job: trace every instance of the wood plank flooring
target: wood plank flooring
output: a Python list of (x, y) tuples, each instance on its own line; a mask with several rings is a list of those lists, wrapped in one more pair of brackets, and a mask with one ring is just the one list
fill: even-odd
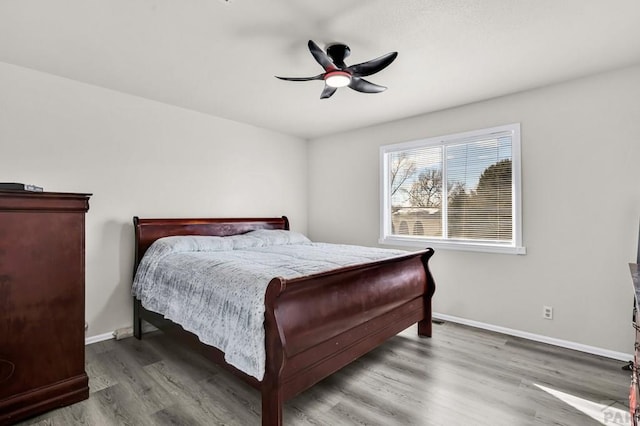
[[(417, 338), (415, 326), (403, 332), (372, 352), (288, 402), (284, 411), (285, 425), (432, 425), (441, 426), (472, 425), (564, 425), (571, 426), (628, 424), (627, 401), (630, 373), (621, 369), (622, 362), (450, 323), (434, 325), (434, 338)], [(200, 356), (182, 349), (160, 332), (144, 336), (142, 341), (131, 338), (120, 341), (111, 340), (87, 346), (86, 367), (90, 380), (91, 394), (88, 400), (25, 421), (19, 425), (136, 425), (260, 425), (260, 393)]]

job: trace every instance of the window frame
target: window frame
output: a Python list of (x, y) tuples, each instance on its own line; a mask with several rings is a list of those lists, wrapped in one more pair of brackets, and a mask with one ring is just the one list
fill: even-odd
[[(522, 231), (522, 218), (521, 153), (521, 140), (520, 123), (510, 124), (452, 134), (414, 140), (406, 142), (384, 145), (380, 147), (380, 244), (413, 247), (431, 247), (440, 249), (461, 250), (493, 253), (516, 254), (525, 254), (527, 249), (523, 246)], [(390, 183), (390, 165), (389, 157), (391, 153), (423, 147), (444, 146), (470, 142), (506, 132), (511, 133), (512, 189), (512, 239), (510, 243), (500, 243), (483, 240), (468, 240), (440, 237), (430, 237), (407, 235), (395, 235), (391, 233), (391, 210)], [(443, 158), (443, 169), (446, 173), (447, 161)], [(447, 218), (443, 216), (443, 230), (446, 225)], [(445, 173), (442, 180), (444, 186), (447, 178)]]

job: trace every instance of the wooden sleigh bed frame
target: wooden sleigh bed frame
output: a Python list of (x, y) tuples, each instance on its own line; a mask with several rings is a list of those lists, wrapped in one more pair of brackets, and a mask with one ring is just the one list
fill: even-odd
[[(261, 382), (224, 362), (224, 352), (200, 342), (197, 337), (156, 313), (142, 307), (140, 301), (134, 297), (134, 336), (140, 340), (142, 333), (142, 319), (189, 344), (260, 391), (262, 398), (262, 426), (280, 426), (283, 422), (283, 406), (284, 402), (370, 351), (416, 322), (419, 336), (430, 337), (432, 333), (431, 314), (431, 299), (436, 287), (428, 266), (428, 261), (433, 254), (432, 248), (402, 256), (380, 260), (289, 280), (276, 277), (269, 282), (265, 297), (265, 339), (266, 357), (265, 374)], [(227, 236), (241, 234), (258, 229), (289, 229), (288, 218), (277, 218), (149, 219), (133, 218), (135, 233), (135, 270), (146, 251), (154, 241), (162, 237), (176, 235), (198, 235)]]

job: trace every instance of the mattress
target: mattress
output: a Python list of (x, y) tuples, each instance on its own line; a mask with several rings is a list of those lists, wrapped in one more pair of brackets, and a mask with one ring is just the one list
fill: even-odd
[(200, 236), (179, 236), (160, 238), (148, 249), (139, 265), (133, 282), (132, 293), (146, 309), (159, 313), (196, 335), (204, 343), (215, 347), (224, 352), (226, 362), (261, 381), (265, 370), (264, 296), (269, 281), (275, 277), (290, 279), (328, 271), (334, 269), (407, 254), (406, 251), (347, 245), (312, 242), (305, 236), (294, 231), (274, 230), (257, 230), (245, 234), (226, 237)]

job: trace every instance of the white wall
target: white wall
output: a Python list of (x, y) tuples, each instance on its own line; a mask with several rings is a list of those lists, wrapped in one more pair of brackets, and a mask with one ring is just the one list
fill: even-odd
[[(311, 141), (309, 145), (309, 236), (315, 240), (376, 245), (379, 231), (379, 145), (520, 122), (522, 127), (523, 234), (527, 255), (521, 256), (438, 250), (431, 262), (437, 285), (434, 303), (435, 312), (614, 351), (631, 353), (633, 340), (631, 324), (632, 292), (627, 263), (635, 259), (640, 209), (640, 67), (634, 67), (540, 89)], [(542, 320), (542, 305), (554, 307), (554, 320)]]
[[(151, 217), (289, 215), (293, 229), (306, 232), (315, 240), (377, 245), (379, 222), (379, 145), (515, 122), (522, 123), (524, 239), (528, 252), (524, 257), (439, 250), (431, 262), (438, 286), (433, 306), (437, 312), (630, 354), (633, 333), (629, 325), (632, 293), (626, 263), (635, 258), (640, 201), (640, 66), (449, 110), (310, 141), (308, 145), (300, 139), (10, 65), (0, 62), (0, 181), (21, 181), (40, 185), (52, 191), (93, 193), (87, 218), (87, 303), (88, 337), (131, 325), (130, 287), (133, 250), (132, 216)], [(542, 305), (554, 306), (554, 321), (542, 320)]]
[(92, 193), (86, 228), (86, 314), (89, 325), (87, 336), (96, 336), (132, 324), (130, 290), (133, 259), (133, 234), (132, 217), (164, 217), (289, 216), (292, 228), (302, 232), (307, 232), (306, 165), (306, 144), (303, 140), (250, 126), (84, 84), (0, 62), (0, 181), (33, 183), (51, 191)]

